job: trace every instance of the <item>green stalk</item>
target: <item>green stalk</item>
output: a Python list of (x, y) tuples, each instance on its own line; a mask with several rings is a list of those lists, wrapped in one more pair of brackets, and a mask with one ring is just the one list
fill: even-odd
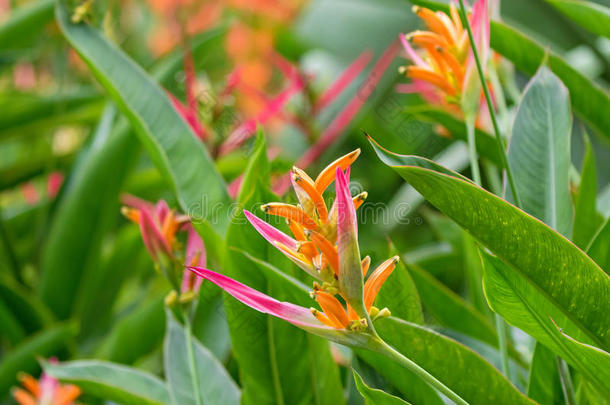
[[(501, 158), (502, 164), (506, 170), (508, 182), (517, 207), (521, 207), (521, 203), (506, 154), (504, 144), (495, 113), (486, 80), (485, 79), (482, 65), (479, 57), (471, 27), (467, 17), (465, 5), (463, 0), (459, 0), (460, 4), (460, 9), (468, 35), (479, 76), (485, 96), (490, 116), (493, 124), (498, 151)], [(509, 379), (509, 366), (506, 333), (506, 325), (501, 315), (495, 314), (495, 321), (499, 347), (501, 355), (503, 372)], [(467, 119), (467, 123), (469, 146), (470, 148), (471, 138), (473, 138), (472, 144), (474, 145), (474, 119)], [(475, 172), (473, 167), (473, 178), (476, 183), (480, 185), (480, 176), (478, 181), (474, 178)], [(476, 150), (471, 153), (471, 160), (473, 153), (476, 157)]]
[(409, 370), (457, 404), (462, 405), (468, 405), (468, 402), (467, 402), (420, 366), (397, 351), (377, 336), (373, 341), (374, 345), (371, 349), (389, 358)]
[(476, 148), (475, 131), (475, 117), (470, 115), (465, 118), (466, 127), (467, 131), (467, 138), (469, 155), (473, 181), (478, 185), (481, 186), (481, 179), (480, 170), (478, 162), (478, 157)]
[(557, 356), (557, 365), (559, 373), (560, 380), (565, 401), (566, 405), (577, 405), (574, 389), (571, 377), (567, 363), (561, 358)]
[(191, 382), (193, 387), (195, 399), (197, 405), (203, 405), (200, 395), (200, 390), (195, 360), (193, 348), (192, 326), (190, 318), (190, 315), (187, 310), (183, 311), (186, 335), (187, 353), (189, 361), (189, 369), (191, 377)]
[(468, 35), (480, 80), (481, 81), (487, 104), (494, 129), (499, 155), (501, 159), (503, 167), (505, 168), (509, 185), (516, 204), (520, 208), (521, 203), (515, 183), (506, 154), (503, 141), (495, 113), (487, 84), (484, 75), (483, 70), (474, 39), (472, 31), (467, 16), (465, 6), (463, 0), (459, 0), (460, 4), (460, 9)]
[(0, 211), (0, 237), (4, 246), (8, 260), (14, 276), (15, 280), (21, 283), (23, 282), (21, 277), (20, 268), (20, 264), (15, 250), (10, 236), (7, 229), (5, 228), (1, 209)]

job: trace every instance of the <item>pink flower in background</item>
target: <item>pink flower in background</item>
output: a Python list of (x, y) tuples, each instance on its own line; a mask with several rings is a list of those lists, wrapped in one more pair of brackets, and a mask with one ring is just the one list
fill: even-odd
[[(75, 401), (81, 394), (81, 389), (75, 385), (69, 384), (60, 384), (58, 380), (45, 373), (44, 372), (38, 381), (30, 375), (24, 373), (19, 376), (19, 381), (25, 389), (17, 388), (13, 389), (12, 394), (14, 398), (19, 405), (75, 405)], [(57, 364), (57, 359), (53, 358), (48, 361), (53, 364)]]

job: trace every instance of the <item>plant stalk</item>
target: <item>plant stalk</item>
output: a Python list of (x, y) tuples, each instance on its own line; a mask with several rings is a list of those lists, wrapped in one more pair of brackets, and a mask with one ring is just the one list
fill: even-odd
[(507, 345), (507, 335), (506, 324), (502, 316), (496, 313), (494, 315), (496, 330), (497, 331), (499, 348), (501, 356), (501, 362), (503, 374), (510, 379), (509, 374), (509, 359)]
[(16, 281), (23, 283), (21, 276), (20, 269), (20, 264), (10, 236), (7, 229), (5, 228), (2, 213), (0, 209), (0, 237), (4, 246), (9, 263)]
[(380, 338), (378, 337), (373, 340), (376, 344), (373, 350), (388, 357), (412, 372), (457, 404), (462, 405), (468, 405), (468, 403), (457, 394), (416, 363), (409, 359), (393, 348)]
[(476, 46), (471, 28), (467, 17), (465, 5), (463, 0), (459, 0), (460, 5), (460, 9), (468, 35), (480, 80), (481, 80), (482, 86), (487, 104), (494, 129), (498, 150), (502, 163), (506, 171), (508, 182), (516, 205), (520, 207), (521, 203), (506, 154), (504, 144), (495, 113), (487, 84), (484, 75), (483, 70)]
[(480, 169), (478, 162), (478, 158), (476, 146), (475, 131), (475, 117), (468, 115), (465, 120), (467, 132), (467, 137), (468, 147), (472, 176), (473, 180), (477, 185), (482, 186), (481, 178)]
[(557, 355), (557, 364), (561, 385), (566, 405), (578, 405), (575, 397), (575, 393), (571, 377), (567, 363), (561, 358)]
[(191, 376), (191, 382), (193, 387), (195, 400), (197, 405), (203, 405), (200, 395), (200, 390), (193, 348), (192, 323), (191, 325), (190, 315), (186, 309), (183, 312), (186, 336), (187, 354), (189, 361), (189, 369)]

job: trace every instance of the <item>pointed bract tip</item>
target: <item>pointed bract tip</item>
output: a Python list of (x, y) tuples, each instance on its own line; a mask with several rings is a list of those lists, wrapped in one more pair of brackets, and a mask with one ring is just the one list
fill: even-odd
[(396, 255), (392, 258), (394, 263), (396, 264), (400, 261), (400, 257), (397, 255)]
[(267, 213), (269, 209), (270, 208), (268, 204), (263, 204), (265, 205), (261, 205), (260, 208), (263, 212)]

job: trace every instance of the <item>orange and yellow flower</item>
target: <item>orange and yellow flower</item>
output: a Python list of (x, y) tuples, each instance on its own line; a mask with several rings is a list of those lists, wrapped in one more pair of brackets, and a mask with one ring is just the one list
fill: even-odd
[(13, 389), (12, 394), (16, 401), (20, 405), (75, 405), (75, 400), (80, 396), (81, 392), (80, 388), (74, 385), (68, 384), (61, 384), (55, 379), (43, 373), (40, 381), (28, 374), (23, 374), (19, 375), (19, 380), (23, 388), (17, 388)]

